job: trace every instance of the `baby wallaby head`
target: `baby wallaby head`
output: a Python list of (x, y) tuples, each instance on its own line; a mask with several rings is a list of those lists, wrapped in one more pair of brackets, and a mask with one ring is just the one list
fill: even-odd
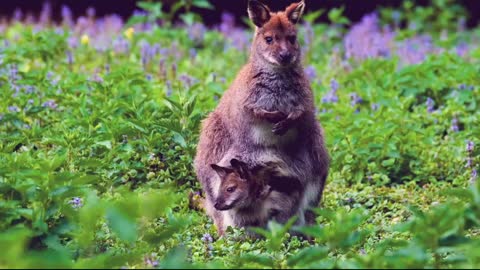
[(258, 198), (264, 186), (249, 168), (247, 164), (236, 159), (231, 159), (229, 167), (223, 167), (216, 164), (211, 164), (212, 169), (218, 174), (221, 180), (218, 195), (215, 201), (214, 207), (218, 210), (222, 211), (234, 208), (240, 208), (248, 206)]
[(293, 3), (283, 11), (277, 12), (271, 12), (267, 6), (255, 0), (248, 1), (248, 13), (251, 20), (256, 25), (256, 29), (252, 47), (252, 56), (271, 66), (280, 67), (287, 67), (299, 63), (301, 56), (300, 47), (297, 38), (297, 30), (295, 25), (299, 20), (305, 8), (305, 4), (303, 0), (297, 3)]

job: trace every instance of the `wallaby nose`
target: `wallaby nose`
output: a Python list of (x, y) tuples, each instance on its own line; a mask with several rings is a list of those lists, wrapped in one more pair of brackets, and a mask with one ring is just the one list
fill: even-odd
[(280, 53), (280, 60), (283, 64), (287, 64), (291, 62), (292, 58), (292, 54), (291, 53), (287, 51), (284, 51)]
[(214, 205), (215, 209), (219, 210), (220, 206), (220, 204), (219, 203), (215, 203)]

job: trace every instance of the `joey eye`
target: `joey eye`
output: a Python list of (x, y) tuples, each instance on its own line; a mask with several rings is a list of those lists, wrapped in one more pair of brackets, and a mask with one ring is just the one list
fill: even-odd
[(273, 38), (269, 36), (265, 37), (265, 40), (267, 44), (272, 44), (273, 42)]
[(225, 190), (230, 193), (231, 193), (235, 191), (235, 187), (229, 187)]
[(287, 38), (290, 43), (293, 44), (296, 42), (296, 36), (294, 35), (290, 36), (287, 37)]

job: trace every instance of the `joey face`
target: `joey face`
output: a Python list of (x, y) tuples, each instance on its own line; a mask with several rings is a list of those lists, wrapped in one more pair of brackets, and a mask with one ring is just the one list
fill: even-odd
[(257, 1), (251, 0), (249, 4), (248, 12), (251, 19), (257, 27), (256, 29), (252, 47), (252, 52), (256, 56), (270, 65), (281, 67), (286, 67), (299, 62), (301, 57), (300, 47), (297, 38), (297, 30), (295, 25), (298, 21), (302, 14), (305, 6), (304, 2), (294, 3), (287, 7), (285, 11), (274, 13), (270, 12), (269, 8)]
[(245, 172), (233, 167), (222, 167), (212, 163), (211, 167), (216, 171), (220, 178), (221, 182), (217, 198), (215, 200), (214, 207), (218, 210), (223, 211), (233, 209), (231, 208), (241, 207), (245, 205), (250, 201), (251, 197), (250, 190), (251, 192), (251, 184), (244, 173)]
[(241, 207), (248, 199), (250, 195), (249, 192), (249, 186), (246, 180), (241, 178), (237, 173), (233, 172), (228, 175), (222, 182), (220, 186), (220, 191), (215, 201), (214, 207), (218, 210), (222, 211), (231, 209), (237, 207)]

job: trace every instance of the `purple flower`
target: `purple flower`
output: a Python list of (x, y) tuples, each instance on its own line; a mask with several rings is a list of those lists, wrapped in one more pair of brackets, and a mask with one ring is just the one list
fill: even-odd
[(172, 63), (171, 69), (172, 71), (172, 76), (175, 77), (176, 77), (177, 71), (177, 65), (176, 63)]
[(26, 87), (25, 85), (25, 93), (27, 94), (31, 94), (35, 92), (35, 87), (31, 85), (27, 85)]
[(161, 58), (159, 62), (159, 73), (161, 78), (166, 78), (167, 74), (166, 63), (164, 62), (166, 62), (165, 58)]
[(338, 90), (339, 86), (338, 82), (334, 79), (332, 79), (330, 85), (332, 91), (336, 92)]
[(59, 79), (57, 76), (55, 79), (54, 77), (51, 81), (51, 85), (54, 86), (58, 85)]
[(331, 89), (326, 95), (322, 97), (322, 103), (337, 103), (339, 99), (336, 93), (339, 87), (339, 86), (338, 82), (334, 79), (332, 79), (330, 84), (331, 88)]
[(101, 74), (96, 73), (89, 79), (92, 81), (98, 83), (103, 83), (103, 78), (99, 75)]
[(201, 23), (195, 23), (193, 24), (187, 28), (187, 31), (189, 39), (193, 41), (195, 45), (196, 46), (200, 45), (203, 43), (206, 30), (206, 26)]
[(364, 100), (356, 93), (354, 92), (350, 94), (351, 103), (350, 101), (350, 103), (352, 107), (354, 107), (358, 104), (359, 104)]
[(20, 112), (20, 109), (16, 106), (12, 105), (14, 106), (8, 106), (8, 110), (11, 112), (16, 113)]
[(83, 206), (83, 202), (82, 198), (78, 197), (76, 197), (72, 198), (69, 202), (69, 204), (71, 204), (74, 209), (77, 209)]
[(307, 66), (304, 71), (307, 78), (310, 82), (313, 82), (316, 78), (317, 76), (315, 68), (313, 65), (309, 65), (311, 66)]
[(412, 38), (405, 40), (397, 45), (398, 48), (397, 53), (400, 58), (401, 62), (405, 64), (418, 64), (424, 61), (426, 55), (435, 52), (435, 48), (433, 45), (432, 37), (428, 35), (423, 35), (419, 36), (416, 36)]
[(96, 11), (94, 7), (88, 7), (86, 11), (87, 16), (90, 18), (91, 18), (95, 17)]
[(209, 233), (205, 233), (202, 237), (201, 240), (204, 242), (211, 243), (213, 242), (213, 238), (212, 237)]
[(374, 111), (378, 110), (379, 109), (379, 105), (376, 103), (372, 103), (371, 105), (371, 109)]
[(467, 140), (466, 147), (466, 151), (470, 153), (472, 153), (474, 149), (474, 142), (470, 140)]
[(121, 36), (113, 41), (113, 51), (114, 49), (115, 53), (122, 54), (126, 54), (129, 52), (130, 46), (129, 41)]
[(49, 100), (45, 102), (42, 105), (42, 107), (47, 107), (51, 109), (56, 109), (58, 105), (56, 103), (54, 100)]
[(224, 33), (222, 34), (226, 34), (229, 32), (234, 28), (235, 22), (235, 18), (233, 15), (233, 14), (226, 12), (222, 12), (221, 19), (221, 23), (219, 27), (220, 32)]
[(472, 169), (470, 182), (473, 183), (477, 180), (478, 176), (478, 174), (477, 169)]
[(73, 27), (74, 23), (74, 21), (71, 9), (66, 5), (62, 5), (61, 9), (62, 23), (70, 27)]
[(334, 103), (338, 102), (338, 96), (336, 96), (335, 92), (331, 91), (329, 91), (326, 95), (322, 97), (322, 103)]
[(18, 22), (22, 20), (23, 16), (23, 13), (20, 8), (16, 8), (14, 11), (13, 16), (13, 20)]
[(31, 105), (35, 102), (34, 101), (33, 99), (29, 99), (27, 103), (30, 105)]
[(166, 84), (166, 96), (169, 97), (172, 95), (173, 89), (172, 91), (172, 86), (170, 81), (167, 81)]
[(150, 267), (157, 267), (159, 263), (157, 262), (159, 261), (155, 260), (149, 256), (146, 256), (144, 259), (145, 264)]
[(14, 82), (19, 79), (18, 70), (18, 68), (16, 64), (12, 64), (10, 67), (10, 78), (12, 82)]
[(196, 58), (197, 54), (197, 50), (195, 48), (191, 48), (189, 51), (190, 58), (193, 60)]
[(352, 58), (357, 60), (361, 60), (369, 58), (386, 57), (390, 55), (391, 45), (393, 42), (394, 34), (391, 30), (387, 28), (380, 30), (378, 16), (375, 12), (364, 16), (360, 23), (354, 25), (346, 35), (344, 39), (345, 55), (346, 58)]
[(458, 121), (457, 117), (454, 117), (451, 122), (451, 126), (450, 129), (454, 132), (458, 132), (459, 130)]
[(135, 9), (133, 12), (132, 16), (147, 16), (148, 14), (149, 13), (143, 10)]
[(77, 37), (72, 36), (68, 38), (67, 43), (69, 47), (69, 48), (74, 49), (78, 47), (78, 41)]
[(146, 68), (147, 64), (154, 58), (156, 49), (155, 47), (150, 45), (149, 43), (144, 41), (144, 42), (141, 43), (141, 59), (143, 67)]
[(227, 49), (233, 48), (237, 50), (242, 52), (246, 52), (249, 47), (250, 43), (250, 36), (247, 32), (242, 29), (237, 28), (233, 28), (229, 33), (225, 34), (224, 34), (228, 41), (225, 46), (224, 50), (229, 50)]
[(432, 113), (434, 110), (434, 100), (429, 97), (428, 96), (426, 103), (428, 113)]
[(456, 52), (458, 56), (462, 57), (466, 56), (469, 51), (469, 47), (468, 44), (464, 43), (459, 43), (455, 48), (455, 52)]
[(18, 85), (14, 84), (11, 85), (12, 89), (13, 91), (14, 89), (14, 94), (11, 96), (16, 97), (17, 97), (20, 91), (20, 87)]
[(312, 26), (311, 23), (307, 22), (305, 22), (303, 26), (304, 32), (305, 30), (304, 38), (305, 46), (306, 44), (307, 48), (310, 48), (313, 42), (314, 38), (314, 31)]
[(468, 157), (467, 160), (467, 162), (465, 166), (467, 168), (471, 168), (473, 164), (473, 159), (470, 157)]
[(72, 52), (69, 50), (67, 51), (66, 52), (67, 62), (69, 66), (73, 65), (74, 60)]
[(194, 84), (198, 82), (198, 80), (191, 76), (185, 74), (181, 74), (183, 75), (180, 75), (179, 79), (183, 84), (185, 88), (189, 88), (193, 86)]
[(40, 15), (39, 22), (40, 20), (40, 24), (44, 25), (48, 23), (50, 21), (52, 13), (52, 6), (50, 2), (47, 1), (43, 3), (42, 9)]

